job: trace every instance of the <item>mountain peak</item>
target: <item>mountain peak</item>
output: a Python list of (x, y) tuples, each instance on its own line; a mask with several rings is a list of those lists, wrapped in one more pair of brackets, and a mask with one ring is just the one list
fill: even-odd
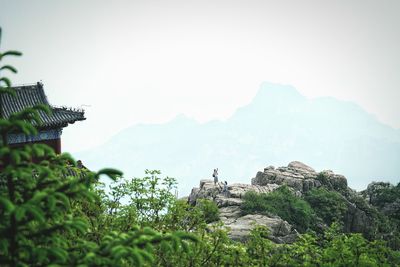
[(256, 95), (255, 99), (259, 99), (260, 98), (265, 100), (265, 98), (283, 98), (288, 99), (297, 98), (304, 98), (304, 96), (299, 93), (293, 86), (289, 85), (266, 82), (263, 82), (260, 87), (259, 91)]
[(293, 86), (289, 85), (279, 84), (267, 82), (263, 82), (260, 87), (256, 95), (250, 104), (250, 106), (257, 107), (262, 107), (263, 109), (268, 108), (268, 109), (273, 108), (287, 106), (297, 105), (303, 102), (306, 98), (297, 91)]

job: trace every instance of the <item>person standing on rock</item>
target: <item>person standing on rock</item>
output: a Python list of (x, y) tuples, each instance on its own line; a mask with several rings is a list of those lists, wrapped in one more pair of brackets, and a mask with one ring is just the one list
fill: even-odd
[(213, 174), (214, 180), (214, 184), (216, 185), (218, 182), (218, 168), (216, 170), (215, 168)]
[(228, 197), (228, 190), (227, 181), (225, 181), (223, 185), (223, 191), (222, 192), (225, 197)]

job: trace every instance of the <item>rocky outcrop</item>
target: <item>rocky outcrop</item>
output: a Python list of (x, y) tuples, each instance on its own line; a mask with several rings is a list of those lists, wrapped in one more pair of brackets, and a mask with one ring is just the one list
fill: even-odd
[(385, 182), (373, 182), (368, 185), (367, 189), (361, 192), (361, 196), (365, 198), (367, 202), (376, 208), (385, 215), (392, 218), (400, 218), (400, 185), (395, 186), (389, 183)]
[(257, 214), (249, 214), (242, 216), (241, 211), (239, 206), (228, 206), (220, 209), (220, 218), (224, 225), (228, 227), (230, 231), (229, 236), (234, 240), (241, 241), (245, 241), (249, 235), (251, 231), (256, 225), (260, 225), (267, 226), (270, 231), (270, 239), (277, 243), (285, 243), (294, 242), (297, 235), (297, 231), (295, 231), (291, 225), (277, 216), (268, 216)]
[(219, 207), (240, 205), (242, 196), (248, 191), (253, 191), (259, 193), (268, 193), (274, 190), (280, 186), (276, 184), (269, 184), (264, 186), (244, 184), (240, 183), (236, 183), (228, 185), (228, 194), (222, 194), (223, 187), (223, 183), (219, 183), (215, 184), (212, 180), (208, 179), (200, 180), (200, 188), (193, 188), (188, 198), (189, 203), (193, 205), (196, 204), (197, 199), (207, 199), (215, 201)]
[(237, 183), (229, 185), (227, 193), (223, 192), (223, 184), (221, 183), (214, 184), (212, 180), (200, 180), (200, 188), (193, 188), (191, 193), (188, 199), (190, 204), (196, 205), (198, 199), (208, 199), (214, 201), (219, 208), (220, 219), (229, 230), (229, 237), (238, 241), (245, 241), (247, 238), (251, 230), (257, 225), (267, 226), (270, 231), (270, 239), (275, 242), (280, 243), (284, 243), (293, 242), (297, 235), (297, 231), (287, 222), (276, 216), (270, 216), (254, 214), (243, 215), (240, 206), (242, 203), (242, 197), (246, 192), (251, 191), (262, 193), (267, 193), (271, 192), (280, 186), (276, 184), (268, 184), (263, 186), (259, 185), (253, 185)]
[(367, 187), (367, 189), (361, 192), (362, 196), (372, 205), (376, 206), (380, 206), (379, 199), (379, 197), (382, 191), (385, 190), (389, 189), (393, 189), (395, 187), (391, 184), (386, 182), (371, 182)]
[(343, 229), (345, 232), (349, 232), (364, 233), (366, 234), (373, 231), (374, 222), (372, 218), (368, 215), (369, 207), (367, 207), (367, 210), (362, 209), (355, 204), (347, 200), (346, 202), (347, 206), (347, 211), (343, 219)]
[[(258, 172), (255, 178), (252, 179), (250, 184), (235, 183), (228, 186), (228, 192), (223, 192), (223, 183), (214, 184), (212, 180), (207, 179), (201, 180), (199, 188), (193, 188), (188, 200), (190, 204), (196, 205), (198, 199), (208, 199), (214, 201), (219, 209), (220, 215), (220, 219), (230, 230), (229, 236), (233, 239), (242, 241), (246, 239), (252, 229), (257, 225), (267, 226), (270, 231), (270, 239), (278, 243), (285, 243), (292, 242), (296, 239), (297, 231), (287, 222), (275, 215), (248, 214), (244, 215), (241, 210), (242, 198), (246, 192), (251, 191), (259, 193), (269, 193), (283, 185), (287, 185), (299, 196), (306, 194), (309, 190), (323, 186), (326, 188), (340, 192), (347, 202), (348, 210), (343, 221), (345, 230), (352, 232), (363, 232), (371, 230), (371, 220), (368, 216), (368, 211), (354, 203), (351, 198), (355, 199), (358, 194), (347, 187), (347, 179), (342, 175), (336, 174), (329, 170), (317, 172), (312, 168), (303, 163), (294, 160), (285, 167), (276, 168), (272, 166), (266, 167), (262, 172)], [(393, 208), (398, 208), (399, 203), (395, 203)], [(323, 228), (327, 226), (320, 226)]]
[(255, 178), (251, 180), (252, 185), (256, 185), (265, 186), (271, 184), (286, 185), (297, 191), (300, 195), (316, 187), (324, 185), (331, 187), (334, 189), (347, 189), (347, 181), (345, 177), (341, 175), (335, 174), (331, 170), (326, 170), (318, 173), (312, 168), (298, 161), (294, 161), (289, 163), (287, 167), (282, 167), (276, 168), (272, 166), (266, 167), (263, 172), (258, 172)]
[(290, 163), (287, 167), (282, 167), (276, 168), (272, 166), (266, 167), (263, 172), (258, 172), (255, 178), (251, 180), (251, 185), (259, 185), (264, 186), (270, 184), (286, 185), (292, 188), (301, 193), (305, 192), (312, 188), (321, 186), (321, 182), (316, 179), (318, 174), (315, 170), (308, 166), (300, 162), (295, 161)]

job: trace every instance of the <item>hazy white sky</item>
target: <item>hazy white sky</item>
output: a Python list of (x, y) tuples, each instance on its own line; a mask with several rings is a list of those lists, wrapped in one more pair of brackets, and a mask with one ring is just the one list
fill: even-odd
[(267, 81), (293, 85), (304, 95), (309, 97), (330, 96), (355, 102), (387, 124), (400, 129), (400, 109), (398, 105), (400, 97), (400, 0), (314, 1), (217, 0), (131, 1), (39, 1), (0, 0), (0, 25), (3, 29), (2, 49), (17, 49), (24, 52), (24, 57), (7, 62), (17, 67), (20, 73), (12, 78), (15, 84), (43, 81), (50, 103), (85, 108), (87, 120), (71, 126), (63, 132), (64, 150), (77, 151), (100, 144), (122, 129), (141, 122), (166, 122), (181, 112), (200, 121), (227, 118), (239, 107), (249, 103), (256, 93), (262, 81)]

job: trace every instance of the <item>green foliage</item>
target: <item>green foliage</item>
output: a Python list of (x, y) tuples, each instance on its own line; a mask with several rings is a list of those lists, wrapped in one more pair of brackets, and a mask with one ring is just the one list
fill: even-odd
[[(276, 244), (268, 239), (269, 230), (262, 226), (255, 227), (245, 243), (235, 242), (228, 237), (228, 231), (218, 219), (218, 209), (214, 202), (202, 199), (197, 206), (190, 206), (187, 201), (177, 200), (174, 193), (176, 181), (171, 177), (160, 178), (160, 171), (146, 171), (143, 178), (124, 179), (120, 171), (108, 168), (95, 172), (77, 167), (75, 160), (67, 154), (56, 155), (50, 147), (40, 144), (33, 144), (16, 147), (7, 144), (7, 134), (18, 132), (35, 135), (40, 124), (39, 112), (49, 112), (48, 107), (36, 106), (13, 115), (8, 119), (0, 117), (0, 266), (195, 266), (400, 266), (400, 252), (391, 249), (384, 240), (368, 240), (359, 234), (342, 234), (336, 222), (322, 235), (302, 234), (294, 244)], [(288, 187), (284, 186), (269, 194), (257, 194), (250, 192), (245, 195), (242, 208), (248, 213), (274, 213), (293, 224), (302, 231), (309, 229), (316, 217), (308, 202), (294, 195)], [(341, 218), (344, 209), (338, 195), (323, 189), (311, 191), (306, 197), (318, 215), (328, 222), (333, 222)], [(360, 197), (352, 196), (352, 201), (361, 209), (375, 218), (382, 225), (383, 218), (377, 210), (371, 207)], [(396, 202), (399, 185), (394, 190), (378, 192), (376, 200), (384, 206)], [(0, 94), (13, 94), (10, 80), (4, 76), (0, 78)], [(99, 180), (102, 175), (107, 175), (113, 182), (108, 189)], [(396, 231), (388, 243), (393, 247), (400, 243), (400, 237)], [(19, 52), (9, 51), (0, 54), (0, 60), (10, 56), (18, 56)], [(17, 72), (12, 66), (6, 64), (0, 71)], [(390, 221), (385, 227), (396, 229)]]
[(329, 174), (323, 171), (324, 172), (321, 172), (317, 175), (316, 180), (320, 181), (323, 187), (324, 187), (329, 190), (333, 190), (341, 193), (345, 195), (347, 194), (347, 183), (343, 182), (340, 182), (333, 180), (329, 178)]
[(325, 223), (329, 225), (334, 222), (342, 221), (345, 214), (347, 210), (347, 206), (346, 201), (343, 196), (339, 193), (334, 191), (329, 191), (323, 187), (321, 188), (315, 188), (308, 192), (307, 193), (304, 198), (310, 205), (318, 216), (323, 219)]
[(219, 220), (219, 210), (217, 206), (213, 201), (206, 199), (200, 199), (198, 202), (197, 206), (203, 214), (205, 222), (208, 223), (214, 222)]
[(268, 239), (269, 231), (267, 227), (263, 226), (256, 226), (251, 232), (249, 237), (246, 243), (246, 248), (250, 263), (254, 266), (277, 266), (279, 262), (282, 262), (286, 251), (285, 247), (274, 244), (271, 240)]
[(383, 241), (369, 241), (360, 234), (346, 234), (340, 233), (338, 224), (333, 223), (331, 228), (326, 231), (325, 236), (320, 237), (310, 234), (301, 235), (295, 243), (283, 245), (276, 245), (267, 239), (266, 230), (264, 227), (258, 227), (253, 230), (247, 243), (247, 249), (253, 266), (397, 266), (400, 262), (400, 252), (391, 250)]
[(107, 224), (112, 225), (112, 227), (116, 227), (120, 230), (124, 230), (131, 225), (137, 223), (143, 226), (150, 225), (153, 227), (161, 227), (168, 209), (174, 204), (175, 200), (174, 190), (176, 190), (176, 180), (170, 177), (160, 178), (161, 171), (155, 170), (145, 170), (145, 177), (128, 179), (124, 178), (120, 178), (109, 186), (109, 190), (104, 190), (104, 186), (99, 185), (97, 189), (102, 198), (103, 208), (107, 214)]
[(248, 258), (245, 247), (243, 244), (230, 240), (227, 235), (227, 231), (220, 225), (217, 224), (207, 229), (201, 229), (196, 232), (200, 239), (200, 242), (189, 244), (189, 249), (180, 253), (172, 253), (172, 251), (165, 250), (159, 251), (157, 264), (152, 265), (155, 266), (171, 266), (175, 267), (198, 266), (248, 266)]
[[(174, 252), (182, 247), (187, 247), (187, 243), (198, 240), (189, 233), (178, 232), (161, 234), (149, 228), (141, 228), (133, 226), (126, 232), (118, 231), (104, 231), (97, 235), (97, 239), (91, 238), (91, 230), (96, 230), (90, 227), (88, 222), (93, 218), (83, 211), (85, 207), (93, 207), (101, 201), (94, 187), (101, 175), (106, 175), (113, 179), (123, 174), (113, 169), (104, 169), (96, 173), (76, 168), (76, 163), (69, 154), (56, 155), (51, 147), (41, 144), (30, 144), (17, 147), (9, 146), (7, 142), (7, 135), (11, 133), (20, 132), (33, 135), (37, 134), (36, 126), (40, 126), (39, 111), (49, 112), (49, 107), (36, 106), (12, 115), (7, 119), (0, 117), (1, 146), (0, 152), (0, 266), (32, 266), (57, 265), (76, 266), (80, 265), (89, 266), (141, 266), (154, 261), (154, 250), (163, 243), (172, 246)], [(0, 94), (13, 94), (10, 79), (1, 76), (0, 81)], [(20, 55), (19, 52), (9, 51), (0, 54), (0, 60), (11, 55)], [(92, 216), (102, 215), (103, 210), (101, 206)], [(0, 70), (16, 71), (10, 67), (4, 67)]]
[(254, 192), (247, 192), (244, 196), (244, 202), (241, 207), (245, 214), (259, 213), (262, 214), (276, 214), (296, 227), (299, 231), (304, 232), (312, 226), (313, 220), (315, 219), (315, 215), (309, 204), (301, 198), (294, 195), (287, 186), (283, 186), (268, 194), (262, 193), (261, 195)]
[(396, 187), (388, 183), (374, 183), (375, 189), (370, 195), (370, 203), (375, 206), (381, 209), (387, 207), (392, 206), (394, 207), (390, 207), (390, 212), (387, 212), (387, 215), (392, 218), (400, 221), (400, 208), (400, 183), (398, 183)]
[(187, 201), (181, 200), (176, 200), (170, 207), (165, 217), (163, 227), (167, 229), (174, 230), (181, 230), (189, 232), (199, 232), (203, 231), (207, 226), (205, 219), (205, 217), (203, 213), (198, 206), (193, 206), (189, 205)]

